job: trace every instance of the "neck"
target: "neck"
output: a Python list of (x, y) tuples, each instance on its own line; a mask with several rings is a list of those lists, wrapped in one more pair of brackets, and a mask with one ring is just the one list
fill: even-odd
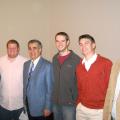
[(67, 49), (64, 51), (59, 52), (59, 55), (62, 56), (68, 55), (70, 52), (71, 51)]
[(85, 55), (85, 59), (88, 60), (96, 53), (94, 52), (90, 53), (92, 54)]
[(41, 58), (41, 56), (36, 57), (38, 58), (33, 58), (31, 59), (33, 62), (39, 58)]
[(15, 57), (9, 57), (8, 55), (8, 60), (12, 62), (13, 61), (17, 58), (17, 56)]

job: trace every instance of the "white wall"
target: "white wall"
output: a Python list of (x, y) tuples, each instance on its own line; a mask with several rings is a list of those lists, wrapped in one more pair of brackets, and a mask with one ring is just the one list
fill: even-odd
[(99, 53), (109, 58), (114, 61), (120, 58), (119, 52), (120, 50), (120, 46), (119, 48), (120, 42), (120, 13), (119, 15), (120, 7), (120, 0), (0, 0), (0, 13), (1, 17), (0, 22), (0, 55), (1, 55), (5, 54), (6, 50), (5, 45), (7, 41), (8, 40), (12, 38), (16, 39), (20, 42), (21, 48), (21, 54), (26, 56), (27, 54), (27, 44), (28, 40), (35, 38), (41, 40), (43, 44), (43, 55), (47, 58), (51, 60), (51, 56), (52, 57), (56, 51), (56, 49), (54, 43), (54, 37), (56, 33), (60, 31), (64, 31), (68, 33), (71, 39), (71, 43), (70, 48), (77, 52), (79, 55), (80, 53), (78, 42), (78, 36), (82, 34), (87, 33), (91, 34), (96, 39), (97, 49), (97, 53)]
[(44, 56), (48, 56), (49, 59), (50, 48), (50, 42), (49, 38), (50, 34), (50, 20), (51, 22), (49, 15), (49, 5), (48, 0), (0, 0), (0, 13), (1, 17), (0, 22), (0, 47), (1, 49), (0, 54), (5, 54), (6, 50), (5, 45), (8, 40), (13, 38), (19, 41), (21, 46), (21, 54), (27, 56), (27, 42), (31, 39), (35, 38), (40, 40), (43, 44), (44, 47), (43, 52), (46, 55)]

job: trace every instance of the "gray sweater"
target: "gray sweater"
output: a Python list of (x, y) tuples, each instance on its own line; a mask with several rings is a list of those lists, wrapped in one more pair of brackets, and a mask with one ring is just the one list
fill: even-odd
[(76, 101), (77, 95), (77, 87), (76, 74), (75, 70), (76, 72), (76, 66), (80, 61), (80, 57), (77, 55), (72, 51), (71, 51), (70, 55), (68, 57), (61, 66), (61, 64), (60, 64), (58, 60), (58, 54), (59, 56), (58, 52), (53, 58), (53, 63), (54, 77), (54, 81), (53, 98), (53, 103), (61, 105), (74, 105)]

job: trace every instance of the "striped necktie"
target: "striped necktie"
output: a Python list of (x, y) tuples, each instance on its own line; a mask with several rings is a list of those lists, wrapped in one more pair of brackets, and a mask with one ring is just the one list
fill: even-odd
[(34, 67), (34, 63), (32, 61), (31, 64), (29, 72), (29, 78), (30, 78), (32, 73), (34, 70), (33, 71)]

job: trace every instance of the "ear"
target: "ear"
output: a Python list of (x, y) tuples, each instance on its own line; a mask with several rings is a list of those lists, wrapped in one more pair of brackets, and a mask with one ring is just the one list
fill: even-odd
[(70, 40), (68, 40), (67, 43), (68, 47), (70, 43)]
[(42, 53), (42, 48), (39, 48), (40, 56)]
[(20, 52), (20, 47), (18, 47), (18, 52)]
[(96, 48), (96, 44), (94, 43), (92, 43), (92, 48), (95, 49)]

